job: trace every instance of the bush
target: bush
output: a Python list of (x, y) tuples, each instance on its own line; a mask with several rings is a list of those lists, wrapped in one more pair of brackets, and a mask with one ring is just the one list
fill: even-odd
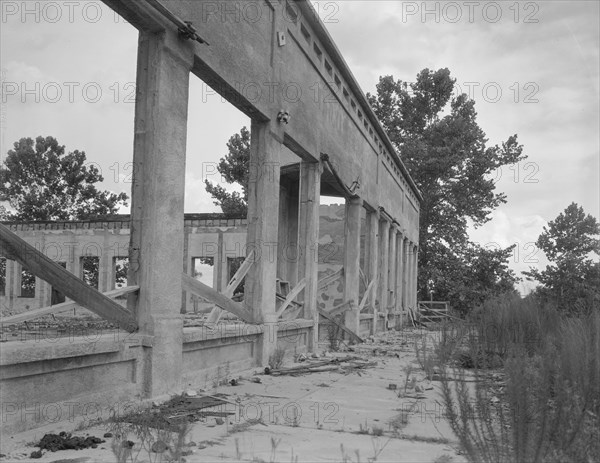
[(488, 366), (475, 364), (474, 383), (467, 382), (464, 371), (454, 371), (454, 380), (449, 380), (447, 368), (442, 377), (442, 392), (449, 421), (469, 460), (475, 462), (557, 462), (600, 461), (600, 314), (597, 309), (589, 316), (577, 319), (560, 318), (554, 310), (534, 300), (508, 299), (487, 302), (472, 320), (468, 330), (468, 351), (474, 355), (497, 356), (503, 360), (506, 379), (504, 390), (497, 390), (494, 397), (494, 380), (480, 368)]

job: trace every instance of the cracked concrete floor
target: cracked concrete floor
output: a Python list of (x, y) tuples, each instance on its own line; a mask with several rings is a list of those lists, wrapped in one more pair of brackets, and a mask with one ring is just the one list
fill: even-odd
[[(335, 372), (312, 373), (300, 376), (260, 376), (262, 383), (243, 381), (237, 386), (221, 386), (208, 392), (227, 394), (230, 402), (221, 409), (235, 413), (225, 420), (209, 417), (203, 422), (194, 423), (187, 439), (197, 444), (188, 448), (191, 453), (185, 457), (186, 462), (264, 461), (269, 462), (440, 462), (463, 462), (465, 458), (457, 453), (458, 443), (443, 416), (443, 408), (439, 392), (441, 383), (427, 381), (416, 360), (414, 343), (420, 333), (408, 331), (399, 332), (391, 331), (377, 336), (374, 342), (354, 347), (354, 352), (335, 354), (340, 356), (355, 355), (378, 361), (376, 366), (346, 374)], [(73, 459), (78, 462), (115, 462), (108, 440), (96, 449), (45, 453), (39, 461), (57, 462)], [(10, 454), (0, 461), (26, 460), (33, 449), (22, 444), (40, 438), (45, 431), (36, 430), (13, 437)], [(403, 397), (407, 366), (412, 366), (411, 377), (415, 377), (423, 393), (411, 390)], [(102, 426), (96, 426), (75, 434), (102, 436), (107, 429)], [(150, 461), (148, 454), (141, 452), (136, 461)], [(397, 390), (390, 389), (389, 384), (397, 384)], [(55, 427), (52, 432), (69, 429)]]

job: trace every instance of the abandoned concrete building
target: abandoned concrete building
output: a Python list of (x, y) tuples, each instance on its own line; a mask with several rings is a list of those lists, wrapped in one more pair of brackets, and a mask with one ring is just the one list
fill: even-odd
[[(421, 195), (328, 32), (308, 1), (268, 0), (253, 2), (262, 15), (260, 21), (220, 13), (218, 1), (136, 1), (102, 0), (139, 30), (133, 159), (134, 169), (131, 216), (92, 222), (0, 224), (0, 255), (5, 256), (1, 327), (83, 307), (118, 327), (94, 337), (59, 337), (3, 343), (1, 357), (2, 431), (16, 432), (85, 413), (91, 403), (101, 408), (112, 402), (157, 399), (201, 381), (226, 362), (233, 372), (265, 365), (278, 345), (293, 353), (318, 350), (320, 322), (335, 323), (343, 313), (343, 330), (351, 339), (402, 322), (403, 312), (416, 306), (419, 207)], [(184, 214), (184, 187), (189, 73), (207, 83), (252, 120), (248, 215), (246, 219)], [(202, 326), (184, 326), (186, 314), (198, 312), (198, 302), (209, 305), (207, 318)], [(346, 204), (341, 208), (320, 207), (320, 195), (339, 197)], [(115, 275), (123, 260), (128, 261), (127, 285), (117, 285)], [(85, 262), (94, 262), (98, 270), (92, 286), (83, 269)], [(250, 85), (278, 90), (250, 96), (245, 89)], [(211, 267), (212, 277), (200, 278), (202, 265)], [(27, 293), (24, 277), (36, 291)], [(243, 280), (243, 296), (236, 291)]]

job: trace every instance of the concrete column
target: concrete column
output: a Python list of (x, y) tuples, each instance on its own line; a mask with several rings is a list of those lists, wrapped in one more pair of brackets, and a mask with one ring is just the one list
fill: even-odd
[(6, 258), (6, 264), (5, 287), (5, 295), (7, 299), (7, 307), (10, 311), (14, 304), (15, 292), (14, 280), (15, 266), (15, 261)]
[(395, 312), (402, 312), (402, 304), (403, 290), (402, 285), (404, 269), (403, 270), (404, 242), (404, 238), (402, 233), (398, 231), (397, 238), (396, 268), (396, 297)]
[(394, 310), (397, 295), (396, 284), (396, 242), (397, 228), (395, 224), (390, 227), (389, 242), (389, 258), (388, 281), (388, 302), (387, 313)]
[(403, 238), (403, 262), (402, 266), (403, 270), (402, 275), (402, 305), (404, 311), (408, 308), (408, 303), (409, 299), (408, 294), (409, 288), (408, 284), (409, 264), (408, 256), (409, 252), (408, 238)]
[(281, 187), (280, 191), (279, 212), (279, 236), (278, 240), (279, 244), (278, 267), (277, 274), (279, 278), (290, 283), (290, 289), (294, 287), (298, 280), (298, 215), (299, 211), (298, 206), (298, 185), (290, 183)]
[(101, 253), (99, 256), (98, 279), (98, 290), (101, 292), (105, 292), (112, 289), (112, 276), (114, 273), (112, 270), (112, 252), (110, 252), (110, 236), (107, 230), (104, 230), (103, 235)]
[(347, 199), (345, 208), (344, 251), (344, 302), (350, 301), (352, 309), (346, 312), (345, 319), (345, 325), (354, 332), (358, 334), (360, 318), (358, 311), (358, 307), (360, 303), (359, 297), (360, 281), (360, 249), (361, 221), (362, 199), (358, 198)]
[(413, 285), (414, 277), (414, 261), (413, 244), (410, 240), (408, 243), (407, 270), (407, 304), (408, 308), (415, 309), (413, 302), (414, 298), (414, 289)]
[(248, 190), (248, 221), (247, 248), (248, 252), (254, 251), (254, 263), (246, 278), (245, 291), (245, 303), (252, 312), (256, 322), (263, 324), (264, 330), (258, 351), (258, 365), (266, 365), (271, 354), (275, 349), (277, 341), (277, 324), (275, 287), (277, 272), (279, 190), (280, 173), (279, 160), (282, 147), (279, 141), (272, 136), (270, 123), (260, 123), (253, 120), (251, 127), (251, 154), (250, 158), (251, 172)]
[(413, 288), (413, 307), (417, 308), (418, 302), (418, 246), (414, 244), (413, 251), (413, 280), (412, 284)]
[[(366, 272), (369, 282), (378, 278), (379, 246), (379, 215), (377, 211), (369, 211), (367, 214), (366, 226), (367, 224), (366, 241), (366, 252), (365, 254)], [(376, 325), (378, 315), (376, 305), (378, 285), (376, 281), (375, 287), (371, 292), (369, 298), (369, 304), (372, 308), (373, 312), (373, 319), (372, 334), (375, 334), (377, 326)]]
[(317, 305), (318, 257), (320, 186), (321, 168), (319, 163), (302, 161), (300, 165), (300, 194), (298, 237), (298, 243), (300, 251), (300, 257), (298, 278), (306, 280), (306, 285), (302, 295), (304, 306), (303, 318), (313, 320), (314, 324), (308, 343), (308, 351), (315, 352), (318, 348), (318, 333), (319, 317)]
[(389, 237), (390, 223), (387, 219), (383, 218), (379, 221), (380, 229), (380, 247), (379, 283), (379, 309), (382, 313), (387, 314), (388, 298), (388, 286), (389, 256)]
[(148, 397), (157, 397), (180, 389), (182, 361), (182, 319), (180, 313), (182, 302), (182, 270), (184, 235), (184, 193), (189, 77), (193, 61), (192, 49), (189, 43), (179, 41), (176, 34), (140, 32), (138, 50), (137, 85), (132, 190), (129, 285), (140, 285), (139, 295), (135, 301), (129, 300), (135, 311), (140, 329), (140, 334), (145, 335), (143, 370), (143, 394)]

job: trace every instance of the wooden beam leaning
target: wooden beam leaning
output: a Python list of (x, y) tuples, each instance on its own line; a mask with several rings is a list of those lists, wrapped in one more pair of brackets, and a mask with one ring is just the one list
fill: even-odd
[(334, 317), (330, 316), (327, 312), (322, 309), (318, 309), (320, 315), (329, 321), (337, 326), (343, 331), (348, 334), (353, 341), (360, 343), (364, 340), (354, 332), (342, 324), (337, 322)]
[[(0, 318), (0, 324), (13, 324), (28, 321), (45, 315), (62, 313), (81, 306), (79, 303), (72, 301), (61, 303), (46, 307), (28, 311), (20, 314)], [(105, 296), (112, 299), (132, 293), (138, 292), (140, 286), (126, 286), (128, 287), (119, 288), (108, 292), (102, 293)]]
[[(229, 282), (223, 294), (225, 296), (229, 298), (233, 297), (235, 291), (251, 268), (253, 261), (254, 251), (251, 251), (232, 278)], [(207, 323), (215, 324), (218, 323), (223, 312), (222, 308), (215, 306), (210, 313), (207, 319)]]
[(337, 271), (329, 275), (324, 276), (323, 278), (318, 281), (318, 290), (320, 290), (326, 287), (330, 284), (336, 281), (344, 275), (344, 268), (342, 267)]
[(244, 321), (248, 323), (254, 323), (253, 315), (243, 305), (232, 300), (224, 294), (217, 291), (201, 282), (186, 274), (182, 274), (182, 283), (183, 289), (201, 297), (215, 304), (221, 308), (237, 316)]
[(302, 279), (290, 292), (287, 296), (285, 300), (277, 312), (278, 319), (298, 295), (302, 291), (306, 285), (306, 279)]
[(373, 279), (368, 285), (366, 290), (360, 303), (358, 311), (359, 313), (365, 308), (366, 304), (367, 301), (371, 292), (375, 286), (376, 282), (376, 279)]
[(116, 324), (121, 328), (129, 332), (137, 331), (138, 326), (132, 314), (120, 305), (111, 299), (90, 286), (61, 266), (57, 264), (17, 235), (11, 232), (9, 228), (0, 223), (0, 253), (11, 260), (15, 260), (35, 275), (48, 283), (69, 298), (107, 320)]

